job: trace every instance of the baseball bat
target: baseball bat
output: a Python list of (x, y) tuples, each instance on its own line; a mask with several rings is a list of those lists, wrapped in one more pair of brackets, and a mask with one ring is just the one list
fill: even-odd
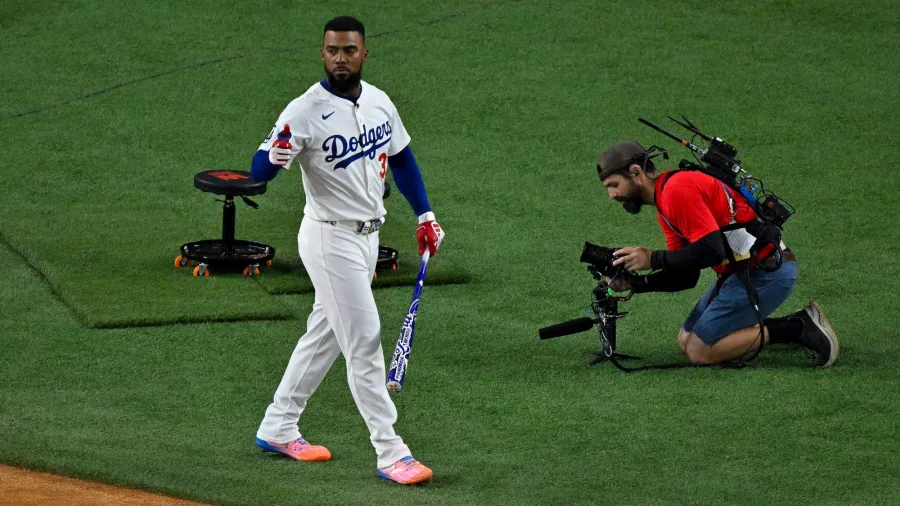
[(410, 306), (407, 315), (401, 328), (399, 337), (396, 344), (386, 384), (387, 388), (390, 392), (397, 393), (401, 391), (408, 368), (408, 362), (415, 331), (415, 322), (430, 253), (427, 248), (422, 257), (418, 276), (414, 289)]

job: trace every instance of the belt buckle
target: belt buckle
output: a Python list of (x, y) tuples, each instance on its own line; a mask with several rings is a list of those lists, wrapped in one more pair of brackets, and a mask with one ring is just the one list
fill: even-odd
[(376, 220), (369, 221), (363, 222), (359, 222), (358, 233), (361, 235), (367, 235), (375, 232), (379, 230), (383, 222), (380, 218)]

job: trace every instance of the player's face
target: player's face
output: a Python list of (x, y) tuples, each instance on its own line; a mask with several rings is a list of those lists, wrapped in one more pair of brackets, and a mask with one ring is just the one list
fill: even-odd
[(324, 35), (321, 53), (325, 66), (326, 75), (330, 85), (340, 92), (346, 92), (358, 86), (360, 81), (363, 63), (367, 60), (368, 54), (363, 37), (357, 32), (327, 31)]
[(610, 199), (615, 200), (622, 204), (623, 208), (631, 214), (635, 214), (639, 213), (643, 204), (643, 200), (640, 193), (640, 189), (635, 179), (629, 176), (618, 174), (612, 174), (602, 181), (607, 190)]

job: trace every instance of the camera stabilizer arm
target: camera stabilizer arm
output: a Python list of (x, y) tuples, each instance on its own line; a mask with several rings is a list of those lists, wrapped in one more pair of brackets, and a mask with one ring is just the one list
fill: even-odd
[[(607, 281), (607, 277), (613, 278), (626, 273), (620, 266), (612, 266), (613, 258), (612, 254), (617, 248), (599, 246), (586, 242), (581, 257), (581, 261), (588, 264), (587, 269), (598, 284), (592, 291), (592, 300), (590, 307), (594, 317), (584, 317), (552, 325), (539, 329), (540, 340), (550, 339), (588, 331), (593, 327), (597, 327), (602, 348), (595, 352), (591, 365), (609, 360), (617, 368), (625, 372), (641, 371), (655, 369), (668, 369), (692, 367), (706, 367), (709, 365), (686, 363), (658, 364), (629, 367), (622, 365), (618, 359), (639, 359), (635, 357), (617, 353), (617, 321), (630, 313), (619, 311), (618, 305), (619, 301), (628, 301), (637, 292), (633, 287), (626, 296), (615, 295)], [(699, 270), (691, 275), (693, 284), (699, 276)], [(649, 276), (668, 276), (672, 273), (656, 273)]]
[(617, 353), (617, 337), (616, 328), (617, 320), (623, 318), (629, 314), (628, 312), (619, 312), (618, 305), (619, 301), (627, 301), (634, 295), (634, 289), (625, 296), (619, 296), (613, 295), (602, 274), (588, 267), (596, 279), (599, 275), (597, 287), (592, 290), (592, 299), (591, 310), (596, 316), (595, 320), (602, 349), (593, 353), (594, 358), (591, 362), (592, 365), (608, 360), (615, 364), (615, 359), (638, 359), (638, 357)]
[(618, 306), (619, 301), (627, 301), (637, 292), (633, 290), (624, 296), (614, 295), (611, 291), (604, 274), (597, 266), (589, 265), (588, 269), (598, 282), (597, 286), (592, 290), (592, 302), (590, 306), (594, 318), (584, 317), (552, 325), (539, 329), (539, 338), (543, 340), (570, 335), (587, 331), (596, 325), (602, 349), (590, 353), (594, 356), (590, 365), (608, 361), (618, 369), (625, 372), (631, 372), (655, 369), (668, 369), (698, 367), (709, 367), (705, 364), (679, 363), (646, 365), (634, 367), (629, 367), (620, 363), (619, 359), (640, 359), (638, 357), (617, 353), (617, 320), (627, 316), (629, 312), (620, 312)]
[(592, 301), (590, 307), (595, 318), (584, 317), (545, 327), (539, 330), (539, 337), (543, 340), (584, 332), (596, 325), (602, 349), (591, 353), (596, 357), (592, 360), (591, 365), (607, 360), (615, 363), (615, 359), (634, 359), (638, 358), (616, 352), (616, 321), (628, 315), (628, 312), (620, 312), (618, 308), (619, 301), (628, 301), (634, 293), (633, 289), (625, 296), (614, 295), (601, 269), (593, 265), (589, 265), (588, 270), (597, 281), (597, 285), (592, 292)]

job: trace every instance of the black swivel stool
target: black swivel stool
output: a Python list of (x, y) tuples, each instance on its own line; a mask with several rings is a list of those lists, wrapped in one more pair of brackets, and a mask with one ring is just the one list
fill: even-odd
[(194, 178), (194, 186), (202, 191), (224, 196), (222, 239), (205, 240), (183, 244), (180, 248), (180, 253), (175, 260), (175, 267), (186, 267), (191, 261), (197, 264), (193, 271), (193, 276), (209, 276), (211, 269), (225, 271), (240, 271), (247, 276), (259, 275), (261, 265), (270, 265), (276, 253), (273, 247), (260, 243), (235, 239), (235, 211), (234, 197), (239, 197), (248, 205), (255, 209), (259, 206), (247, 197), (266, 193), (267, 183), (253, 180), (249, 171), (220, 170), (211, 170), (198, 173)]

